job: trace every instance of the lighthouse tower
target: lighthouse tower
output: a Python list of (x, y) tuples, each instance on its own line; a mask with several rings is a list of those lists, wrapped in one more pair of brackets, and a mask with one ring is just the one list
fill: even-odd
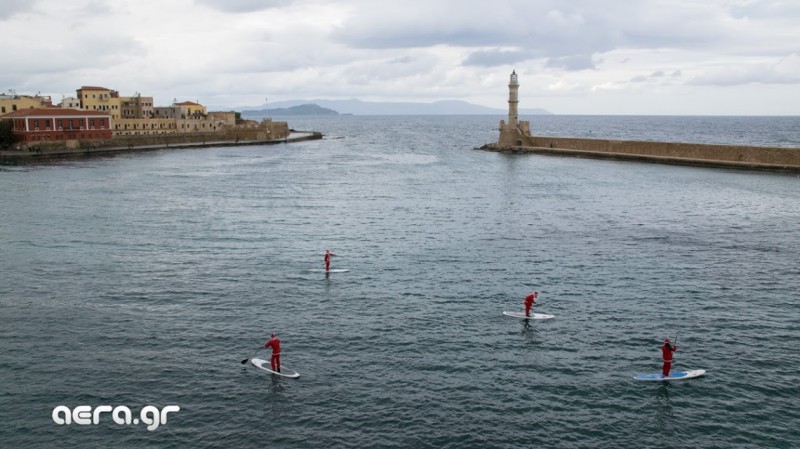
[(515, 71), (512, 72), (508, 86), (509, 87), (508, 108), (508, 120), (507, 124), (504, 120), (500, 120), (500, 135), (498, 143), (502, 146), (517, 146), (532, 145), (529, 121), (521, 121), (518, 119), (519, 89), (518, 77)]
[(518, 123), (518, 107), (519, 99), (518, 95), (519, 89), (518, 77), (514, 69), (511, 74), (508, 88), (509, 86), (508, 111), (508, 125), (513, 128), (516, 128)]

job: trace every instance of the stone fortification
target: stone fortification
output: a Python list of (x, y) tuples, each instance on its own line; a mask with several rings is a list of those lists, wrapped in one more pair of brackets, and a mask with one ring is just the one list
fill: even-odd
[(287, 122), (264, 121), (260, 123), (241, 126), (226, 126), (222, 129), (212, 132), (175, 133), (159, 134), (117, 135), (107, 140), (95, 140), (87, 141), (73, 140), (36, 142), (35, 144), (21, 145), (1, 151), (7, 156), (19, 153), (41, 154), (71, 152), (79, 152), (83, 150), (101, 150), (105, 148), (111, 148), (130, 147), (134, 150), (138, 147), (154, 146), (169, 147), (170, 145), (201, 144), (212, 142), (228, 142), (244, 144), (248, 142), (261, 142), (285, 139), (289, 136), (290, 132)]
[(525, 153), (545, 153), (585, 157), (635, 160), (686, 165), (699, 165), (778, 170), (800, 171), (800, 148), (751, 147), (747, 146), (701, 144), (664, 142), (627, 141), (595, 139), (532, 136), (517, 132), (504, 133), (501, 129), (501, 137), (499, 143), (486, 145), (482, 149), (495, 151)]
[(95, 140), (89, 141), (69, 140), (57, 142), (43, 142), (26, 146), (18, 145), (12, 148), (0, 149), (0, 159), (7, 159), (11, 160), (30, 157), (64, 156), (96, 153), (145, 150), (198, 146), (242, 145), (272, 143), (277, 143), (289, 140), (293, 141), (323, 138), (320, 133), (311, 132), (292, 135), (290, 139), (290, 130), (287, 122), (266, 121), (255, 125), (234, 127), (215, 132), (199, 132), (188, 134), (148, 134), (116, 136), (107, 140)]

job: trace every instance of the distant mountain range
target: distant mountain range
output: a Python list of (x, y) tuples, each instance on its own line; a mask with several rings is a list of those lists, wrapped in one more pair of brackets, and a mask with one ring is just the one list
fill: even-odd
[(316, 104), (303, 104), (301, 105), (293, 106), (282, 108), (278, 108), (254, 110), (242, 110), (242, 116), (316, 116), (339, 115), (338, 111), (322, 107)]
[[(447, 100), (430, 103), (395, 102), (367, 102), (355, 99), (345, 100), (331, 100), (317, 99), (315, 100), (291, 100), (265, 104), (260, 106), (233, 108), (246, 116), (263, 115), (332, 115), (336, 114), (369, 115), (507, 115), (507, 110), (487, 107), (458, 100)], [(519, 111), (520, 115), (551, 115), (549, 111), (539, 108), (523, 109)]]

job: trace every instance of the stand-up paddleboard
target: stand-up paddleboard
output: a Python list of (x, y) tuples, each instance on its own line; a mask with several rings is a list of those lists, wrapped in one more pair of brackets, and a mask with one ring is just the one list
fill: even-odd
[(282, 365), (281, 366), (281, 372), (273, 371), (270, 367), (270, 362), (266, 360), (254, 358), (250, 360), (253, 365), (274, 375), (290, 378), (296, 378), (300, 377), (300, 374), (289, 369)]
[(634, 378), (635, 380), (652, 381), (657, 381), (680, 380), (699, 377), (705, 375), (706, 370), (699, 369), (701, 370), (677, 371), (671, 372), (669, 376), (664, 377), (662, 373), (642, 374), (637, 374)]
[(503, 311), (503, 314), (507, 316), (524, 319), (546, 320), (555, 318), (555, 316), (550, 314), (532, 313), (527, 317), (524, 312)]
[(332, 269), (328, 270), (320, 269), (312, 269), (308, 271), (315, 272), (334, 273), (341, 273), (348, 272), (351, 270), (349, 269)]

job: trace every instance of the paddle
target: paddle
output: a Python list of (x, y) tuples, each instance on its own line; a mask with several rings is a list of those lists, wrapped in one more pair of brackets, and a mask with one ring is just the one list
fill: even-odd
[(246, 364), (257, 352), (261, 350), (261, 348), (260, 348), (257, 350), (247, 358), (241, 361), (241, 364)]

